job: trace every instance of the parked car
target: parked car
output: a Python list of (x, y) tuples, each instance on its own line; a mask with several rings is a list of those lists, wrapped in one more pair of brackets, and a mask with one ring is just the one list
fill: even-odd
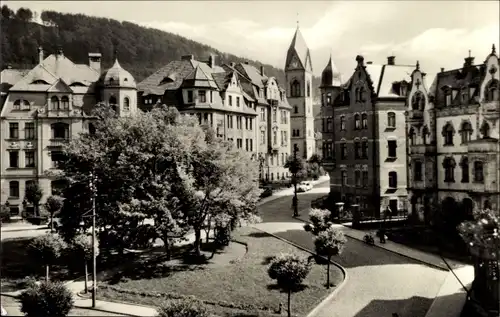
[(312, 189), (312, 186), (310, 182), (302, 181), (304, 182), (300, 182), (298, 185), (297, 191), (300, 192), (304, 192), (308, 191)]

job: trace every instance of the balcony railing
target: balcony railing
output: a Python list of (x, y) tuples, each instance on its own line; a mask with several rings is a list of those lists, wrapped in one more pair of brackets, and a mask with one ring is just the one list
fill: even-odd
[(468, 150), (468, 152), (474, 152), (478, 153), (485, 152), (493, 152), (498, 151), (498, 146), (499, 148), (498, 141), (495, 139), (482, 139), (480, 140), (476, 140), (472, 141), (467, 144)]
[(416, 145), (411, 145), (410, 148), (410, 154), (429, 154), (436, 153), (436, 147), (435, 145), (423, 144), (418, 144)]
[(50, 138), (50, 142), (49, 146), (56, 147), (63, 146), (69, 142), (69, 139), (67, 138), (52, 138), (51, 140)]

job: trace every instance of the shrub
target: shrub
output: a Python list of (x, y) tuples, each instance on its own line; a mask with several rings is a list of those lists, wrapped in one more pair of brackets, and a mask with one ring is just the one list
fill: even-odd
[(203, 302), (193, 296), (192, 296), (181, 299), (169, 300), (165, 302), (158, 307), (158, 317), (209, 317), (210, 314), (207, 308), (203, 303)]
[(68, 288), (61, 283), (43, 282), (38, 285), (32, 285), (20, 295), (21, 310), (27, 317), (42, 317), (63, 316), (67, 316), (72, 308), (74, 303), (72, 294)]
[(50, 233), (45, 235), (34, 238), (32, 242), (28, 246), (28, 254), (34, 261), (46, 266), (46, 281), (48, 281), (49, 275), (49, 266), (55, 263), (56, 260), (61, 256), (62, 252), (66, 247), (65, 243), (59, 235)]
[(311, 229), (310, 232), (311, 232), (315, 235), (317, 235), (321, 232), (326, 230), (327, 228), (331, 227), (332, 223), (330, 222), (331, 212), (328, 210), (311, 208), (309, 214), (309, 219), (311, 223), (310, 227), (307, 229)]
[(347, 241), (343, 233), (340, 229), (331, 227), (324, 231), (319, 233), (314, 240), (316, 252), (321, 255), (326, 257), (328, 261), (327, 266), (327, 288), (331, 287), (330, 286), (330, 262), (332, 256), (340, 255), (342, 253), (344, 246)]

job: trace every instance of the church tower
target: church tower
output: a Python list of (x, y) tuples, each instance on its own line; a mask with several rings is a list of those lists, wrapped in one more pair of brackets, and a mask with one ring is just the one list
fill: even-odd
[(292, 108), (290, 116), (291, 118), (291, 137), (292, 151), (296, 145), (298, 149), (298, 155), (302, 156), (307, 159), (311, 157), (315, 150), (314, 120), (313, 107), (312, 66), (310, 52), (300, 31), (298, 25), (287, 54), (285, 68), (287, 99)]

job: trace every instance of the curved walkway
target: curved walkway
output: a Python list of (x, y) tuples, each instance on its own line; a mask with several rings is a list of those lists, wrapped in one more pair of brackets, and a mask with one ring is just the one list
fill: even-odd
[[(327, 298), (326, 302), (309, 317), (368, 317), (391, 316), (392, 313), (397, 312), (399, 316), (424, 317), (447, 275), (447, 272), (437, 270), (391, 253), (385, 250), (368, 246), (358, 241), (350, 241), (357, 250), (347, 250), (351, 245), (347, 246), (345, 250), (356, 254), (342, 256), (338, 262), (346, 269), (349, 280), (334, 297)], [(303, 231), (303, 222), (278, 222), (276, 223), (264, 223), (253, 225), (259, 229), (282, 237), (284, 236), (292, 242), (307, 248), (312, 248), (312, 235), (308, 234), (311, 242), (308, 246), (304, 246), (307, 238), (304, 233), (296, 231)], [(387, 264), (370, 265), (369, 263), (360, 266), (361, 261), (353, 265), (356, 260), (353, 256), (359, 256), (359, 253), (367, 253), (369, 257), (388, 258)], [(293, 236), (301, 237), (294, 240)], [(342, 225), (337, 226), (344, 229)]]

